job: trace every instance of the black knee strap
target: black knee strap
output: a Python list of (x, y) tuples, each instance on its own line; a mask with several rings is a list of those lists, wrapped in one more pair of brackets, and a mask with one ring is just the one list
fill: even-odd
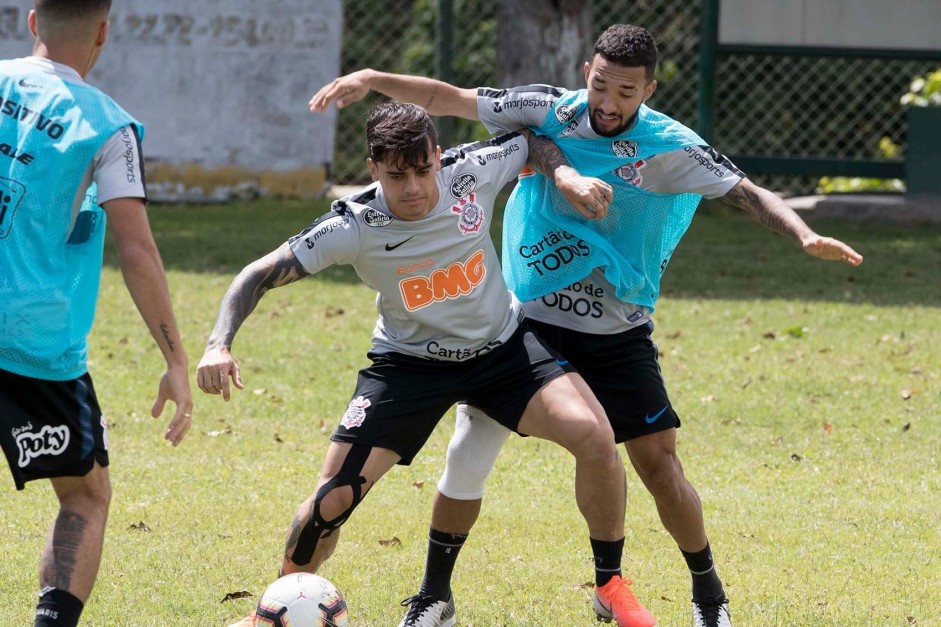
[[(311, 560), (321, 537), (327, 537), (335, 530), (344, 524), (353, 511), (362, 500), (363, 496), (361, 487), (367, 480), (360, 474), (373, 447), (353, 443), (338, 473), (321, 487), (316, 493), (309, 519), (299, 533), (296, 545), (290, 559), (295, 564), (301, 566), (308, 564)], [(349, 508), (331, 520), (325, 520), (320, 513), (322, 499), (333, 489), (349, 485), (353, 494), (352, 501)]]

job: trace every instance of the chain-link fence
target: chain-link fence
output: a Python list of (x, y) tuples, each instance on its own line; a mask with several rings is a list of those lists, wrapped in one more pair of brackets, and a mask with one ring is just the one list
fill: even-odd
[[(340, 68), (343, 74), (369, 67), (377, 70), (435, 77), (435, 60), (437, 5), (436, 0), (344, 0), (344, 37)], [(496, 43), (497, 3), (487, 0), (458, 0), (455, 4), (455, 24), (461, 45), (454, 48), (458, 55), (452, 61), (454, 69), (453, 83), (463, 87), (494, 84), (497, 48)], [(361, 183), (370, 180), (365, 165), (365, 118), (368, 111), (378, 100), (370, 97), (338, 112), (335, 157), (331, 179), (336, 184)], [(456, 120), (453, 136), (456, 144), (487, 136), (481, 124)]]
[[(929, 61), (739, 54), (718, 56), (716, 67), (714, 146), (726, 154), (765, 156), (820, 156), (869, 159), (884, 157), (880, 143), (884, 137), (900, 147), (897, 157), (905, 154), (905, 111), (899, 101), (913, 77), (931, 72), (939, 63)], [(648, 104), (696, 130), (701, 12), (701, 3), (690, 0), (594, 0), (593, 9), (594, 36), (612, 23), (633, 23), (644, 26), (657, 37), (660, 54), (657, 91)], [(341, 71), (345, 73), (368, 66), (380, 70), (435, 76), (436, 0), (345, 0), (345, 25)], [(496, 74), (498, 3), (486, 0), (455, 0), (455, 38), (452, 82), (461, 87), (499, 86)], [(365, 181), (363, 123), (374, 98), (341, 111), (338, 120), (337, 143), (332, 180), (340, 185)], [(819, 179), (808, 176), (766, 176), (754, 178), (761, 184), (790, 194), (815, 192)], [(454, 144), (486, 136), (482, 125), (460, 121), (453, 134)]]

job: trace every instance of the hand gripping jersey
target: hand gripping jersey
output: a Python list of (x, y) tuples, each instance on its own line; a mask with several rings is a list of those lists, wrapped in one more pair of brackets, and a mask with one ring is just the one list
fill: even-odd
[[(690, 194), (714, 198), (723, 196), (745, 176), (731, 161), (707, 145), (687, 145), (644, 157), (637, 156), (624, 158), (614, 171), (613, 188), (619, 191), (633, 188), (653, 199), (667, 195)], [(652, 308), (635, 303), (642, 292), (617, 294), (617, 289), (605, 276), (606, 268), (594, 267), (589, 275), (554, 292), (522, 304), (528, 318), (587, 333), (612, 334), (648, 322)], [(502, 90), (483, 88), (478, 89), (478, 114), (491, 133), (523, 126), (538, 129), (547, 121), (547, 113), (557, 109), (556, 104), (560, 98), (571, 97), (574, 92), (544, 85), (529, 85)], [(557, 118), (566, 121), (560, 135), (584, 141), (584, 146), (595, 151), (591, 156), (606, 152), (618, 138), (606, 138), (595, 133), (590, 124), (588, 110), (585, 106), (579, 115), (570, 109), (562, 109)], [(529, 248), (525, 254), (536, 255), (528, 261), (541, 270), (564, 265), (577, 251), (563, 249), (572, 242), (558, 237), (555, 249), (551, 243), (555, 238), (551, 238), (544, 244)], [(603, 222), (609, 221), (618, 207), (615, 202)], [(631, 154), (631, 144), (622, 145), (622, 153)], [(567, 143), (556, 138), (563, 150), (568, 150)], [(513, 269), (505, 264), (503, 273), (507, 274)], [(507, 220), (504, 229), (514, 228)], [(557, 132), (562, 120), (553, 125)], [(548, 217), (552, 221), (555, 215), (551, 211)], [(615, 247), (620, 240), (612, 237)], [(613, 179), (603, 176), (609, 183)]]
[[(22, 375), (51, 380), (65, 380), (79, 377), (86, 371), (87, 337), (92, 325), (99, 286), (106, 216), (97, 204), (95, 185), (88, 187), (88, 171), (101, 146), (120, 129), (131, 124), (140, 137), (144, 129), (104, 93), (84, 83), (76, 73), (73, 80), (53, 71), (37, 71), (35, 65), (18, 60), (0, 62), (0, 368)], [(77, 198), (85, 198), (79, 211), (73, 211)]]
[(510, 286), (523, 301), (546, 295), (587, 276), (594, 267), (605, 267), (605, 281), (612, 283), (617, 299), (652, 309), (659, 293), (659, 279), (676, 245), (687, 228), (700, 198), (700, 194), (650, 191), (639, 187), (636, 168), (644, 159), (685, 148), (694, 149), (705, 142), (683, 125), (643, 105), (632, 127), (617, 137), (603, 138), (590, 131), (587, 90), (566, 91), (546, 86), (532, 86), (503, 91), (481, 88), (478, 92), (478, 113), (489, 128), (524, 123), (556, 141), (574, 167), (583, 175), (596, 176), (611, 184), (615, 191), (611, 210), (604, 221), (585, 221), (574, 211), (544, 176), (523, 177), (508, 204), (504, 228), (504, 270)]
[[(551, 293), (587, 276), (594, 267), (605, 267), (605, 278), (615, 286), (617, 298), (653, 309), (659, 293), (660, 277), (681, 237), (686, 231), (701, 197), (696, 194), (659, 194), (647, 192), (628, 183), (619, 173), (637, 160), (686, 146), (694, 146), (706, 143), (686, 127), (642, 104), (635, 124), (621, 135), (602, 140), (574, 138), (564, 132), (587, 108), (587, 91), (569, 92), (557, 100), (538, 132), (555, 140), (572, 165), (583, 175), (597, 177), (612, 185), (614, 195), (608, 216), (602, 220), (589, 221), (580, 217), (551, 182), (539, 174), (522, 178), (508, 202), (505, 218), (504, 262), (509, 285), (521, 300), (530, 300)], [(603, 140), (608, 150), (598, 150)]]
[(413, 221), (398, 220), (392, 214), (378, 182), (356, 194), (333, 202), (332, 210), (290, 240), (291, 249), (307, 271), (313, 274), (332, 264), (351, 264), (364, 283), (377, 291), (378, 320), (372, 336), (375, 352), (396, 352), (432, 359), (460, 361), (480, 356), (506, 341), (515, 331), (522, 315), (520, 305), (506, 286), (489, 231), (495, 197), (506, 183), (513, 180), (528, 160), (528, 142), (518, 134), (509, 134), (484, 142), (460, 146), (444, 153), (436, 179), (440, 200), (426, 217)]

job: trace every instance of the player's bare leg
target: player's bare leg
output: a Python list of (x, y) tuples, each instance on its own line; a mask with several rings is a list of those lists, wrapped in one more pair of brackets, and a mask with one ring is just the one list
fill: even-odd
[(75, 623), (91, 593), (99, 569), (111, 495), (111, 490), (108, 469), (95, 463), (91, 471), (83, 477), (63, 477), (50, 479), (59, 502), (59, 511), (53, 527), (49, 534), (42, 554), (39, 575), (41, 594), (37, 609), (38, 621), (43, 620), (42, 614), (58, 614), (62, 624), (74, 624), (68, 616), (74, 615)]
[(626, 441), (627, 451), (635, 470), (654, 499), (662, 523), (677, 543), (691, 571), (694, 624), (709, 627), (723, 627), (731, 625), (727, 598), (721, 581), (714, 567), (712, 555), (705, 530), (702, 506), (698, 493), (685, 476), (680, 460), (676, 452), (676, 429), (669, 429)]
[(478, 518), (481, 510), (482, 499), (466, 500), (453, 499), (436, 491), (433, 507), (432, 520), (432, 528), (451, 534), (468, 534)]
[(700, 499), (697, 492), (684, 475), (681, 463), (676, 452), (676, 429), (668, 429), (628, 441), (625, 446), (634, 469), (655, 501), (659, 516), (665, 529), (672, 535), (681, 550), (689, 552), (701, 551), (707, 542)]
[(399, 455), (387, 449), (332, 442), (328, 450), (319, 481), (313, 493), (298, 507), (288, 533), (281, 569), (281, 575), (296, 572), (315, 572), (331, 555), (337, 544), (339, 528), (347, 519), (375, 483), (399, 461)]
[[(499, 450), (511, 432), (482, 413), (463, 404), (458, 406), (455, 432), (448, 447), (447, 465), (435, 496), (424, 574), (418, 593), (401, 602), (407, 609), (399, 627), (448, 627), (456, 623), (456, 609), (451, 587), (451, 577), (460, 551), (480, 513), (482, 498), (453, 498), (445, 495), (440, 489), (445, 489), (458, 496), (470, 496), (482, 494), (485, 479), (496, 460)], [(473, 426), (475, 437), (468, 440), (468, 434)], [(473, 447), (462, 446), (468, 442), (477, 442)]]
[(621, 561), (624, 539), (624, 523), (626, 492), (626, 479), (624, 467), (614, 442), (614, 435), (603, 409), (579, 375), (567, 374), (548, 383), (531, 399), (520, 421), (518, 430), (522, 433), (555, 441), (571, 452), (576, 457), (576, 502), (588, 525), (595, 562), (596, 584), (594, 608), (599, 618), (616, 621), (618, 627), (653, 627), (657, 622), (630, 590), (631, 580), (621, 577)]
[(624, 534), (625, 490), (625, 472), (614, 442), (613, 434), (603, 409), (594, 397), (581, 377), (572, 373), (552, 380), (536, 393), (530, 401), (520, 420), (518, 428), (520, 433), (553, 441), (561, 445), (576, 457), (576, 502), (588, 525), (591, 537), (600, 540), (613, 541), (622, 539)]

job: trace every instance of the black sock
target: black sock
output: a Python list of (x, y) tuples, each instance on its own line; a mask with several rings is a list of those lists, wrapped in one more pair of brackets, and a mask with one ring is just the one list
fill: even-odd
[(78, 623), (79, 618), (84, 606), (83, 602), (69, 592), (55, 588), (47, 588), (41, 592), (36, 608), (34, 627), (75, 627)]
[(711, 549), (708, 543), (700, 552), (690, 553), (681, 550), (691, 573), (692, 581), (692, 593), (693, 599), (705, 599), (709, 597), (715, 597), (724, 596), (724, 590), (720, 579), (715, 569)]
[(591, 544), (594, 557), (595, 567), (596, 586), (599, 587), (604, 585), (615, 576), (621, 576), (621, 564), (624, 542), (624, 537), (616, 541), (605, 541), (590, 539)]
[(460, 550), (467, 538), (468, 534), (452, 534), (439, 531), (432, 528), (429, 533), (429, 540), (424, 580), (421, 585), (420, 592), (439, 600), (445, 600), (449, 597), (451, 577)]

